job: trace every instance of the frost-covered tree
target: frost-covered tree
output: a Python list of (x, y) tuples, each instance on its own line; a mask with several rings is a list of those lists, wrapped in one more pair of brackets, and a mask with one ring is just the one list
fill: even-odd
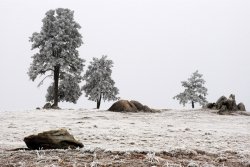
[[(43, 24), (40, 32), (36, 32), (32, 34), (32, 37), (30, 37), (30, 42), (32, 42), (32, 49), (38, 49), (38, 53), (32, 56), (33, 60), (30, 66), (28, 73), (29, 77), (33, 81), (40, 75), (47, 75), (42, 81), (48, 76), (52, 76), (54, 80), (52, 84), (48, 89), (48, 93), (46, 97), (46, 101), (53, 101), (53, 107), (56, 108), (58, 107), (58, 101), (66, 101), (75, 103), (81, 94), (80, 88), (78, 84), (81, 82), (82, 78), (81, 74), (83, 70), (85, 60), (80, 58), (77, 48), (81, 46), (82, 42), (82, 37), (78, 30), (81, 28), (79, 24), (74, 21), (74, 12), (68, 9), (59, 8), (55, 10), (49, 10), (46, 14), (45, 18), (42, 20)], [(46, 74), (51, 73), (48, 75)]]
[[(82, 95), (81, 90), (79, 84), (81, 81), (80, 76), (77, 81), (77, 77), (74, 77), (70, 75), (65, 74), (66, 76), (62, 78), (59, 84), (58, 89), (58, 101), (64, 101), (69, 102), (76, 103), (79, 97)], [(54, 99), (54, 86), (52, 83), (48, 88), (46, 97), (46, 101), (53, 101)]]
[(116, 100), (119, 98), (115, 96), (117, 96), (119, 92), (118, 88), (114, 87), (115, 83), (111, 77), (112, 72), (111, 68), (113, 67), (113, 61), (107, 59), (107, 56), (103, 56), (99, 59), (97, 58), (93, 58), (93, 60), (88, 67), (88, 68), (84, 76), (84, 81), (85, 79), (86, 83), (82, 88), (85, 92), (87, 97), (91, 100), (97, 102), (97, 108), (99, 109), (101, 102), (102, 98), (105, 102), (105, 100), (111, 101), (109, 100)]
[(183, 87), (185, 88), (184, 92), (177, 95), (173, 98), (179, 100), (180, 104), (182, 104), (185, 106), (186, 103), (191, 102), (192, 106), (192, 108), (194, 108), (194, 104), (197, 103), (198, 103), (203, 106), (207, 103), (206, 97), (207, 93), (207, 88), (204, 87), (205, 81), (202, 77), (203, 75), (198, 72), (198, 70), (192, 74), (190, 78), (188, 78), (188, 81), (183, 81), (181, 82)]

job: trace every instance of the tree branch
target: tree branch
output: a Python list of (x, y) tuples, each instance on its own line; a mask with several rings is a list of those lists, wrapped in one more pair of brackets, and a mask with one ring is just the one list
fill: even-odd
[(40, 81), (40, 82), (37, 87), (40, 87), (43, 83), (46, 78), (54, 76), (51, 74), (46, 76)]

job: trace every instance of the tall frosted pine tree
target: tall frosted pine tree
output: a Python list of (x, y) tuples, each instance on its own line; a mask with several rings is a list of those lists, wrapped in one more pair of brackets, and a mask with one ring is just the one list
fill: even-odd
[(188, 78), (188, 81), (183, 81), (181, 82), (183, 87), (185, 88), (184, 92), (180, 93), (173, 98), (179, 100), (180, 104), (182, 104), (185, 106), (186, 103), (191, 102), (192, 106), (192, 108), (194, 108), (194, 104), (197, 103), (198, 103), (203, 106), (207, 103), (206, 97), (207, 93), (207, 88), (204, 87), (205, 81), (202, 77), (203, 75), (198, 72), (198, 70), (192, 74), (190, 78)]
[[(30, 38), (30, 42), (32, 42), (32, 49), (38, 49), (38, 53), (32, 56), (33, 60), (30, 66), (28, 73), (29, 77), (33, 81), (40, 75), (46, 75), (44, 79), (49, 76), (53, 77), (53, 82), (49, 88), (46, 96), (46, 100), (53, 102), (52, 108), (58, 108), (58, 101), (64, 101), (71, 102), (75, 103), (81, 94), (81, 90), (79, 84), (83, 78), (82, 78), (81, 74), (83, 70), (85, 60), (80, 58), (77, 48), (79, 48), (82, 44), (82, 37), (78, 30), (81, 28), (79, 24), (74, 21), (74, 12), (68, 9), (59, 8), (55, 10), (50, 10), (46, 13), (45, 17), (42, 21), (41, 31), (33, 33)], [(41, 83), (44, 81), (42, 79)]]
[(85, 92), (87, 97), (91, 100), (97, 102), (97, 109), (101, 108), (100, 107), (101, 101), (103, 98), (104, 102), (106, 100), (110, 101), (112, 100), (116, 100), (119, 98), (115, 96), (117, 96), (119, 92), (118, 88), (114, 87), (115, 83), (111, 77), (112, 72), (111, 68), (113, 67), (113, 61), (107, 59), (107, 56), (103, 56), (99, 59), (97, 58), (93, 58), (93, 60), (88, 67), (88, 68), (84, 76), (84, 81), (85, 79), (86, 83), (82, 88)]

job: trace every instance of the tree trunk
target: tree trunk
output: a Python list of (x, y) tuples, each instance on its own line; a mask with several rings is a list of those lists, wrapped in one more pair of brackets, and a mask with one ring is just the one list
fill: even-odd
[(98, 100), (97, 101), (97, 109), (101, 108), (100, 107), (102, 95), (100, 93), (100, 96)]
[(192, 108), (194, 108), (194, 101), (192, 101)]
[(58, 108), (58, 92), (59, 78), (59, 73), (60, 67), (59, 66), (55, 66), (54, 69), (54, 105), (53, 103), (52, 108)]

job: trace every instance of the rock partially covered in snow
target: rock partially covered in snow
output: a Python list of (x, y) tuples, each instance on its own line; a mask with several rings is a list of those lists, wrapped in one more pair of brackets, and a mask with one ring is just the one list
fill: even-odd
[(138, 111), (147, 112), (151, 112), (156, 111), (152, 109), (147, 106), (142, 104), (139, 102), (134, 100), (130, 101), (126, 100), (120, 100), (116, 102), (107, 110), (111, 111), (122, 112), (140, 112)]
[(59, 129), (61, 130), (55, 130), (47, 131), (40, 133), (37, 135), (32, 135), (24, 138), (24, 141), (29, 149), (35, 150), (38, 149), (67, 149), (69, 148), (74, 149), (78, 147), (82, 149), (83, 145), (81, 142), (75, 140), (75, 139), (68, 131), (64, 129)]

